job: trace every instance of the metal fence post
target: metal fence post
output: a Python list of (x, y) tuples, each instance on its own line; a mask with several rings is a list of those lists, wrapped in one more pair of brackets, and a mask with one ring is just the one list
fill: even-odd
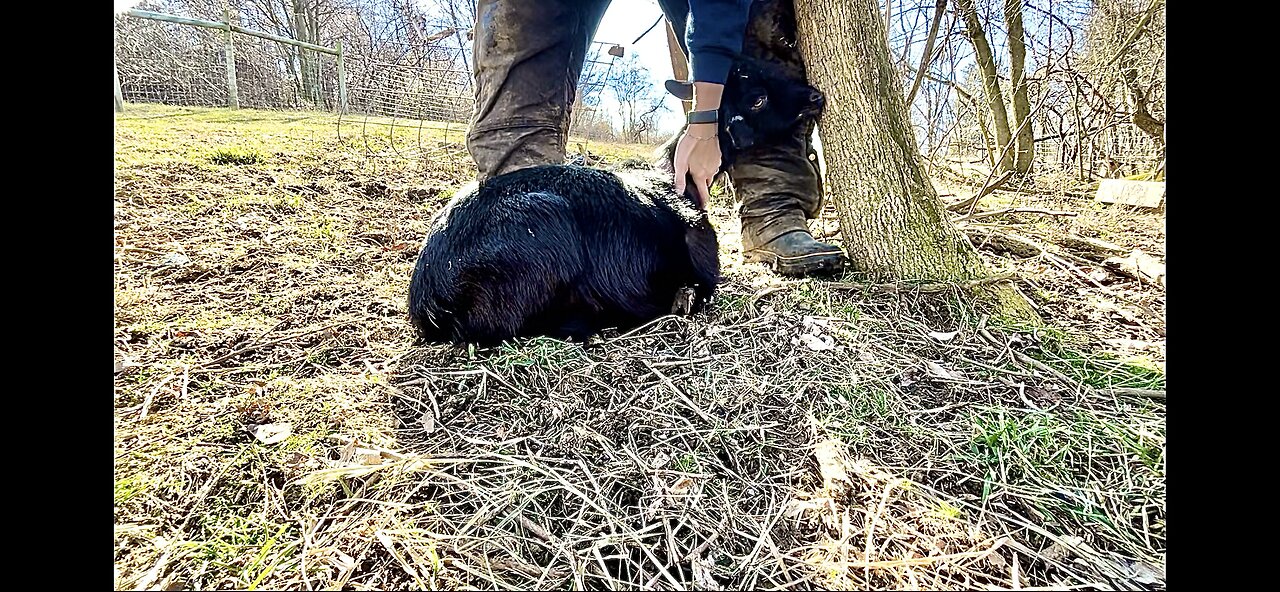
[(346, 82), (344, 63), (344, 56), (341, 39), (336, 41), (337, 57), (338, 85), (340, 112), (342, 114), (347, 114), (348, 108)]
[[(667, 42), (674, 79), (682, 81), (690, 80), (688, 62), (679, 42), (679, 40), (669, 20), (665, 25)], [(686, 115), (691, 110), (692, 102), (681, 101), (681, 108)]]
[(124, 106), (120, 82), (118, 74), (118, 70), (113, 60), (114, 92), (114, 106), (115, 112), (124, 112)]
[(226, 34), (225, 49), (227, 80), (227, 86), (229, 95), (228, 100), (228, 107), (232, 109), (239, 109), (237, 82), (233, 41), (233, 34), (229, 6), (225, 1), (223, 5), (224, 26)]

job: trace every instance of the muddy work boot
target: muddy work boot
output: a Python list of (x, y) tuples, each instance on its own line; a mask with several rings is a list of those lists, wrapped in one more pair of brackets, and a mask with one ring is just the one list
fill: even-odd
[(845, 265), (845, 257), (838, 247), (817, 241), (807, 231), (797, 230), (782, 235), (756, 248), (743, 251), (746, 262), (763, 262), (770, 265), (778, 274), (797, 276), (834, 274), (842, 271)]
[[(831, 274), (843, 269), (845, 259), (839, 248), (813, 240), (806, 222), (819, 216), (824, 199), (818, 156), (811, 142), (815, 121), (807, 118), (796, 122), (789, 137), (766, 145), (754, 145), (738, 152), (737, 159), (726, 171), (740, 203), (741, 239), (745, 260), (770, 263), (777, 273), (788, 275)], [(807, 74), (796, 41), (794, 6), (792, 0), (756, 0), (752, 5), (743, 47), (743, 54), (769, 64), (797, 82), (807, 81)], [(658, 0), (676, 32), (685, 31), (688, 0)]]

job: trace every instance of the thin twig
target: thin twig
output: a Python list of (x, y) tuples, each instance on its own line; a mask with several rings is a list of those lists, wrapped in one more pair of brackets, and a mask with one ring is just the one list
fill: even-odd
[(252, 344), (218, 357), (197, 367), (192, 370), (194, 372), (204, 372), (210, 370), (215, 365), (239, 355), (295, 339), (307, 336), (346, 324), (345, 322), (339, 321), (300, 333), (279, 338), (268, 342), (257, 344)]
[(1106, 389), (1099, 392), (1117, 395), (1137, 396), (1160, 399), (1166, 399), (1166, 391), (1162, 390), (1157, 390), (1136, 388), (1118, 387), (1116, 388)]
[(922, 293), (972, 289), (1007, 281), (1013, 279), (1017, 275), (1011, 272), (1004, 272), (981, 278), (960, 282), (933, 282), (916, 284), (903, 282), (878, 284), (865, 284), (845, 282), (827, 282), (826, 286), (837, 289), (846, 290), (886, 292), (892, 293), (911, 292), (924, 292)]
[(961, 222), (1011, 213), (1033, 213), (1051, 216), (1060, 216), (1073, 217), (1078, 216), (1078, 212), (1066, 211), (1050, 210), (1039, 208), (1026, 208), (1017, 207), (985, 212), (979, 212), (954, 218), (953, 222)]

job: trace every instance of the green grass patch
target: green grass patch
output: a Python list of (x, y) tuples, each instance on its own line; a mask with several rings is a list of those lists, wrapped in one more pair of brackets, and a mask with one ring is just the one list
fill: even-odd
[(1121, 546), (1146, 544), (1139, 532), (1127, 527), (1135, 508), (1150, 501), (1153, 495), (1163, 499), (1165, 429), (1161, 418), (1137, 412), (1101, 413), (1081, 408), (1056, 412), (1028, 411), (996, 406), (978, 408), (970, 413), (971, 438), (956, 456), (976, 475), (982, 475), (980, 496), (983, 501), (999, 495), (1012, 496), (1036, 511), (1054, 531), (1068, 534), (1093, 531)]
[(210, 162), (221, 165), (235, 165), (239, 166), (257, 164), (264, 162), (267, 157), (261, 153), (251, 148), (247, 148), (239, 146), (231, 146), (213, 149), (207, 157)]
[(152, 482), (144, 476), (140, 475), (131, 476), (120, 478), (115, 481), (114, 494), (114, 503), (118, 505), (126, 502), (145, 491), (152, 485)]
[(1139, 357), (1121, 358), (1106, 352), (1086, 353), (1070, 349), (1055, 347), (1051, 343), (1046, 347), (1030, 350), (1026, 352), (1032, 357), (1083, 383), (1098, 389), (1117, 388), (1136, 388), (1158, 390), (1165, 390), (1165, 377), (1163, 372), (1156, 368), (1152, 362)]
[(192, 560), (207, 561), (212, 566), (219, 569), (245, 589), (254, 590), (270, 575), (278, 569), (293, 567), (296, 562), (301, 540), (296, 533), (297, 525), (286, 523), (282, 524), (271, 521), (261, 515), (224, 515), (205, 521), (204, 525), (208, 534), (203, 540), (186, 543)]
[(521, 367), (533, 367), (547, 369), (557, 369), (582, 360), (584, 355), (580, 344), (573, 343), (545, 337), (538, 337), (525, 340), (518, 340), (506, 342), (500, 345), (488, 359), (494, 370), (503, 371)]

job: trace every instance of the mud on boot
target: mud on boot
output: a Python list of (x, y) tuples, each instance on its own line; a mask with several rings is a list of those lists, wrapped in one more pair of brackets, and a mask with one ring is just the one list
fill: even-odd
[(816, 241), (808, 231), (796, 230), (779, 236), (762, 246), (744, 251), (744, 260), (748, 262), (763, 262), (770, 265), (778, 274), (795, 276), (812, 275), (828, 275), (837, 273), (843, 270), (847, 261), (841, 250), (835, 246)]

